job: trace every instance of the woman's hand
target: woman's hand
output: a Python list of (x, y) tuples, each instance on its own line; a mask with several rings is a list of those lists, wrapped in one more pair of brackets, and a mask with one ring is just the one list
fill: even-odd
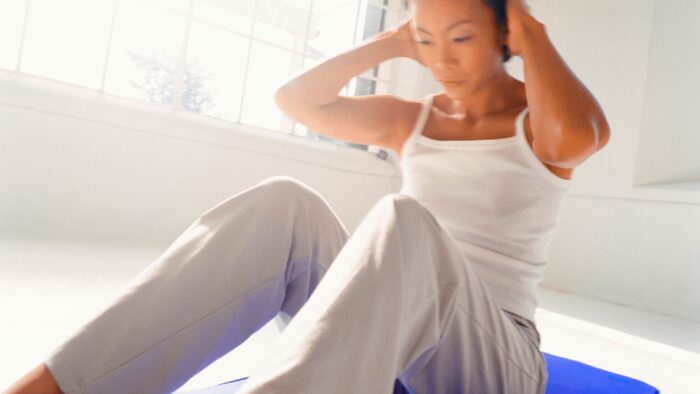
[(424, 62), (420, 56), (417, 45), (412, 33), (410, 25), (412, 19), (408, 19), (408, 20), (400, 25), (395, 29), (397, 38), (399, 45), (403, 47), (404, 57), (407, 57), (416, 61), (425, 67), (428, 67)]
[(506, 46), (507, 45), (512, 56), (519, 56), (522, 52), (522, 40), (523, 30), (527, 28), (528, 24), (539, 23), (530, 13), (529, 7), (525, 2), (525, 0), (506, 0), (507, 29), (508, 31)]
[(416, 61), (425, 67), (428, 67), (423, 61), (420, 56), (417, 45), (413, 37), (410, 26), (411, 19), (409, 19), (393, 29), (389, 29), (381, 33), (376, 36), (377, 39), (385, 39), (390, 41), (392, 46), (396, 49), (396, 57), (406, 57)]

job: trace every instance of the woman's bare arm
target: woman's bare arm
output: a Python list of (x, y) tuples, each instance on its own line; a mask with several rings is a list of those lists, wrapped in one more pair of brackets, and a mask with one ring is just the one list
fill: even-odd
[(385, 61), (395, 57), (418, 58), (411, 45), (407, 22), (398, 28), (380, 34), (365, 41), (358, 46), (327, 59), (312, 68), (301, 71), (280, 87), (276, 93), (276, 101), (281, 110), (291, 118), (322, 134), (338, 139), (354, 143), (369, 144), (393, 148), (398, 140), (398, 131), (402, 125), (401, 118), (412, 103), (395, 96), (382, 94), (365, 96), (338, 96), (340, 90), (355, 76)]
[(544, 25), (538, 21), (529, 13), (522, 0), (508, 1), (509, 45), (513, 54), (523, 58), (526, 94), (530, 110), (531, 128), (534, 136), (533, 149), (539, 157), (550, 164), (565, 168), (574, 168), (605, 146), (610, 138), (610, 127), (599, 103), (588, 89), (576, 76), (561, 57), (549, 38)]

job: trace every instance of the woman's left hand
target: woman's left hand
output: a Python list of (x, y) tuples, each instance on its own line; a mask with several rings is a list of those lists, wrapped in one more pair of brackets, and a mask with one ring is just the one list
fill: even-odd
[(528, 23), (537, 22), (534, 17), (530, 14), (529, 6), (525, 2), (525, 0), (506, 0), (506, 8), (507, 26), (508, 32), (506, 45), (507, 45), (512, 56), (519, 56), (522, 50), (522, 38), (524, 25)]

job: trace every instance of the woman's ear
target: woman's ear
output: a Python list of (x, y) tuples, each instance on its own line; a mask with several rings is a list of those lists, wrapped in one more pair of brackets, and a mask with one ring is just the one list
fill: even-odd
[(504, 60), (508, 58), (513, 54), (510, 53), (510, 49), (508, 45), (508, 35), (507, 28), (505, 27), (500, 30), (499, 35), (499, 40), (502, 56)]
[(499, 29), (498, 38), (501, 45), (507, 45), (508, 39), (508, 32), (507, 27), (503, 27)]
[(502, 52), (502, 58), (504, 62), (508, 60), (511, 56), (509, 48), (506, 44), (504, 44), (501, 46)]

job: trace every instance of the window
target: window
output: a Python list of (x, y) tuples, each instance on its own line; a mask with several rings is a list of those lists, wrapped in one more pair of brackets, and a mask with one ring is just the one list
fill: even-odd
[[(274, 103), (274, 90), (300, 69), (311, 67), (324, 58), (351, 48), (395, 23), (404, 11), (397, 0), (61, 0), (4, 0), (0, 4), (0, 68), (58, 80), (110, 94), (173, 107), (230, 121), (349, 146), (366, 150), (368, 145), (353, 144), (325, 137), (286, 117)], [(352, 78), (339, 94), (344, 95), (366, 95), (390, 92), (392, 60)]]
[(26, 0), (4, 0), (0, 5), (0, 68), (12, 70), (16, 69), (19, 55), (26, 12)]
[(187, 22), (186, 16), (178, 11), (146, 1), (134, 0), (119, 0), (115, 8), (114, 22), (109, 49), (107, 53), (108, 61), (106, 68), (104, 91), (111, 94), (163, 104), (179, 106), (183, 103), (175, 103), (174, 96), (178, 74), (178, 61), (183, 49), (182, 44)]
[(63, 1), (41, 0), (31, 0), (27, 9), (27, 15), (19, 67), (23, 72), (67, 82), (94, 89), (99, 89), (105, 60), (105, 49), (108, 45), (110, 21), (113, 7), (108, 6), (110, 2), (85, 0), (67, 0)]

